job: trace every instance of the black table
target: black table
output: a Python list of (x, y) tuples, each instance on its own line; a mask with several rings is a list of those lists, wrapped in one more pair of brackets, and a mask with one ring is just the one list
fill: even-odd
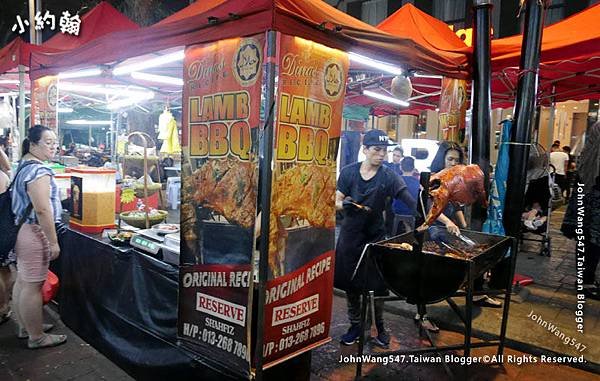
[(61, 254), (58, 260), (53, 262), (51, 268), (59, 276), (61, 284), (57, 298), (61, 318), (67, 326), (83, 339), (135, 378), (147, 380), (171, 378), (176, 379), (224, 379), (223, 375), (210, 368), (201, 358), (178, 345), (176, 328), (177, 316), (178, 268), (158, 260), (131, 248), (121, 248), (111, 245), (106, 239), (69, 230), (61, 241)]

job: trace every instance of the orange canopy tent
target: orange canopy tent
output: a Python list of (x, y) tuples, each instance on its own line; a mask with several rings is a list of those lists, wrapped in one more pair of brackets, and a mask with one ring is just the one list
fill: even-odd
[[(467, 67), (472, 55), (472, 48), (467, 46), (444, 22), (435, 18), (420, 10), (411, 4), (406, 4), (379, 24), (377, 28), (399, 38), (408, 40), (413, 42), (415, 50), (422, 49), (433, 52), (450, 62), (457, 61)], [(439, 94), (441, 90), (441, 79), (412, 77), (413, 95), (409, 100), (410, 108), (396, 106), (389, 103), (379, 101), (362, 95), (360, 86), (349, 86), (346, 100), (347, 104), (371, 107), (373, 114), (377, 116), (389, 114), (417, 114), (424, 109), (435, 109), (439, 103)], [(375, 85), (384, 88), (390, 88), (391, 77), (379, 80)]]
[[(539, 84), (538, 89), (538, 104), (548, 104), (554, 101), (577, 100), (599, 97), (600, 83), (600, 28), (594, 27), (600, 19), (600, 3), (568, 18), (544, 28), (540, 56)], [(492, 69), (493, 73), (492, 88), (492, 98), (507, 105), (513, 103), (520, 74), (519, 69), (519, 63), (521, 52), (522, 34), (492, 41)]]
[(260, 33), (269, 30), (275, 30), (321, 43), (330, 47), (351, 51), (401, 65), (407, 69), (416, 69), (458, 78), (468, 78), (468, 60), (465, 55), (450, 55), (446, 52), (430, 50), (428, 46), (422, 46), (410, 39), (393, 36), (358, 20), (319, 0), (296, 1), (292, 0), (210, 0), (199, 5), (193, 4), (168, 20), (138, 31), (127, 31), (112, 33), (96, 39), (77, 49), (58, 54), (37, 52), (32, 55), (31, 72), (34, 78), (69, 70), (113, 62), (174, 47)]

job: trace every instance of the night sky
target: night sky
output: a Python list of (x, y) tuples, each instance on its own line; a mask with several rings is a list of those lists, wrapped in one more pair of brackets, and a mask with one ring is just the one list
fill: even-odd
[[(108, 2), (120, 11), (124, 13), (134, 21), (143, 26), (152, 24), (190, 4), (190, 0), (109, 0)], [(22, 19), (28, 18), (28, 1), (24, 0), (0, 0), (0, 48), (4, 46), (15, 38), (19, 36), (25, 40), (29, 41), (29, 32), (27, 31), (20, 35), (17, 33), (18, 29), (14, 33), (11, 29), (17, 22), (17, 15), (20, 15)], [(59, 31), (58, 22), (63, 11), (69, 11), (71, 15), (78, 13), (82, 15), (99, 3), (99, 0), (42, 0), (42, 15), (47, 10), (56, 17), (56, 26), (53, 32), (48, 28), (43, 29), (43, 42)], [(144, 20), (136, 20), (127, 12), (139, 4), (146, 4), (149, 9), (149, 17)]]

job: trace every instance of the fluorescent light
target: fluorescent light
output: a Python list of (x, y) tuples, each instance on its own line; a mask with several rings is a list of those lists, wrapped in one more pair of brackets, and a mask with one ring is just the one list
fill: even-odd
[(59, 79), (76, 78), (88, 77), (97, 76), (101, 74), (102, 72), (101, 70), (97, 68), (92, 68), (94, 69), (87, 69), (67, 72), (61, 73), (58, 74)]
[(181, 60), (184, 58), (185, 54), (183, 50), (179, 51), (168, 54), (141, 62), (120, 66), (115, 67), (113, 70), (113, 75), (117, 76), (118, 75), (128, 74), (135, 71), (140, 71), (149, 68), (160, 66), (169, 63)]
[(20, 83), (19, 80), (13, 80), (7, 79), (9, 80), (0, 80), (0, 84), (18, 84)]
[(424, 74), (414, 73), (413, 76), (417, 78), (428, 78), (437, 79), (441, 79), (444, 77), (439, 75), (434, 75)]
[(108, 104), (107, 108), (111, 110), (121, 108), (132, 105), (144, 101), (154, 98), (154, 93), (149, 91), (146, 95), (134, 96), (124, 99), (116, 100)]
[(58, 110), (56, 110), (60, 113), (72, 113), (74, 111), (73, 108), (67, 107), (58, 107)]
[(363, 90), (363, 94), (367, 96), (381, 100), (398, 105), (406, 107), (410, 105), (410, 103), (405, 101), (400, 100), (396, 98), (385, 95), (367, 90)]
[(134, 88), (133, 91), (131, 87), (115, 86), (102, 86), (86, 85), (67, 82), (59, 82), (59, 91), (65, 91), (82, 92), (87, 93), (108, 95), (136, 97), (154, 97), (154, 92), (146, 91), (140, 88)]
[(380, 70), (391, 74), (398, 75), (402, 74), (402, 69), (396, 66), (386, 63), (382, 62), (354, 53), (350, 52), (348, 55), (351, 62), (352, 61), (358, 63)]
[(132, 72), (131, 75), (133, 78), (153, 82), (168, 84), (180, 86), (183, 86), (183, 80), (179, 78), (172, 77), (152, 74), (140, 72)]
[(76, 125), (111, 125), (113, 121), (109, 120), (70, 120), (65, 122), (67, 123), (65, 124)]

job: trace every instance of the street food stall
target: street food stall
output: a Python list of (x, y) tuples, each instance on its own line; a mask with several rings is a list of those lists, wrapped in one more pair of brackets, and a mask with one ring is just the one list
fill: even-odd
[[(301, 358), (300, 369), (306, 370), (310, 350), (329, 341), (333, 273), (335, 168), (348, 69), (395, 62), (406, 68), (414, 68), (460, 78), (468, 78), (467, 56), (413, 48), (416, 42), (386, 34), (343, 13), (321, 1), (281, 1), (261, 0), (252, 2), (222, 1), (196, 2), (168, 21), (134, 32), (126, 31), (109, 34), (66, 54), (33, 54), (31, 76), (36, 80), (55, 75), (68, 79), (71, 92), (83, 87), (107, 88), (117, 76), (146, 89), (127, 89), (135, 95), (122, 100), (121, 107), (146, 107), (148, 87), (166, 85), (172, 102), (181, 90), (182, 138), (180, 236), (173, 236), (168, 227), (149, 228), (130, 235), (118, 230), (110, 238), (70, 232), (59, 263), (63, 286), (59, 295), (61, 318), (77, 333), (137, 378), (158, 378), (162, 376), (219, 373), (236, 378), (265, 377), (271, 372), (289, 373), (289, 365)], [(180, 240), (179, 267), (167, 263)], [(94, 275), (80, 270), (87, 261), (94, 270)]]

